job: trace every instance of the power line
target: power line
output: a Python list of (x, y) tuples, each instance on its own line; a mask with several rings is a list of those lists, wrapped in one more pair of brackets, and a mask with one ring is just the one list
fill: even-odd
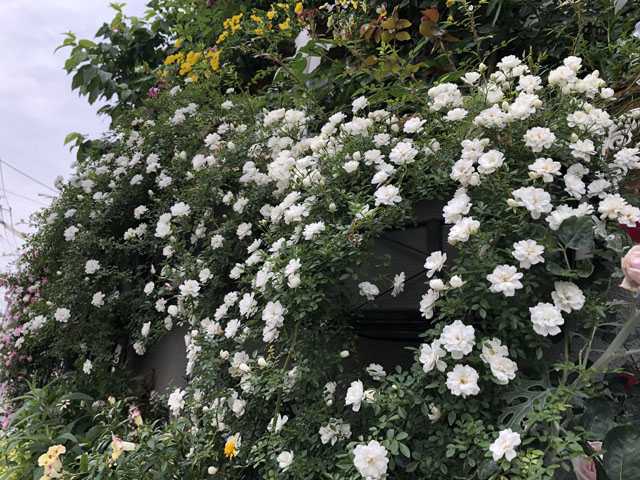
[(1, 158), (0, 159), (0, 163), (4, 163), (3, 164), (29, 179), (48, 189), (57, 194), (58, 193), (56, 190), (42, 182), (38, 180), (26, 173), (13, 166), (5, 161)]
[[(6, 199), (9, 213), (10, 223), (13, 231), (15, 228), (13, 225), (12, 208), (6, 195), (6, 190), (4, 182), (4, 178), (2, 166), (4, 162), (0, 161), (0, 181), (5, 199)], [(16, 250), (18, 250), (18, 246), (16, 240), (16, 234), (14, 233), (12, 237), (14, 245)], [(3, 224), (5, 228), (5, 232), (9, 231), (6, 223), (3, 218)]]
[(4, 192), (29, 201), (33, 202), (42, 206), (48, 206), (48, 205), (42, 202), (33, 199), (14, 192), (4, 189)]

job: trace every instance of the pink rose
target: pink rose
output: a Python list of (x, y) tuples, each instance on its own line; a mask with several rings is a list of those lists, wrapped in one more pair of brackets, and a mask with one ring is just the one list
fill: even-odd
[(622, 260), (621, 267), (624, 275), (624, 279), (620, 287), (636, 293), (640, 293), (640, 245), (633, 246)]
[[(576, 476), (577, 480), (596, 480), (597, 476), (595, 464), (592, 458), (588, 461), (578, 457), (571, 460), (573, 465), (574, 472)], [(600, 451), (602, 447), (602, 442), (589, 442), (592, 448), (596, 451)]]

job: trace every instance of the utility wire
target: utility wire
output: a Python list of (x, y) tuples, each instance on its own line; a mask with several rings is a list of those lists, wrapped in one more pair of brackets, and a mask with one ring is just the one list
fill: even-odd
[(15, 196), (28, 201), (47, 207), (48, 205), (42, 202), (33, 199), (11, 191), (4, 189), (4, 192)]
[[(4, 178), (2, 166), (4, 162), (0, 161), (0, 181), (5, 199), (6, 199), (9, 213), (10, 223), (13, 231), (15, 228), (13, 224), (12, 209), (9, 200), (6, 194), (6, 190), (4, 182)], [(16, 234), (14, 233), (12, 237), (14, 245), (16, 250), (18, 250), (18, 246), (16, 240)], [(8, 228), (7, 224), (3, 219), (3, 224), (5, 228), (5, 232), (7, 232)]]
[(58, 192), (53, 188), (38, 180), (26, 173), (13, 166), (5, 161), (0, 157), (0, 163), (4, 163), (3, 164), (29, 179), (48, 189), (57, 194)]

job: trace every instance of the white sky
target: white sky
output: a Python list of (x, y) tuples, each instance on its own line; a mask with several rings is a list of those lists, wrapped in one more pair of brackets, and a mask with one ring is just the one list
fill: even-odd
[[(75, 157), (63, 144), (66, 134), (76, 131), (97, 137), (108, 127), (108, 118), (97, 116), (98, 104), (90, 105), (86, 99), (71, 91), (71, 78), (62, 68), (71, 49), (65, 48), (54, 54), (54, 49), (64, 41), (63, 32), (73, 31), (79, 38), (92, 38), (103, 22), (110, 22), (115, 13), (109, 6), (110, 0), (0, 0), (0, 61), (2, 76), (0, 83), (0, 159), (52, 187), (55, 178), (59, 175), (68, 176), (71, 172), (70, 165)], [(11, 208), (15, 228), (23, 232), (30, 230), (24, 222), (28, 216), (50, 200), (39, 195), (52, 192), (3, 165), (4, 187), (8, 193), (4, 197), (0, 183), (0, 203), (3, 220), (10, 222), (8, 209)], [(0, 271), (5, 270), (20, 244), (19, 240), (0, 224)], [(124, 9), (126, 15), (143, 16), (146, 0), (128, 0)]]

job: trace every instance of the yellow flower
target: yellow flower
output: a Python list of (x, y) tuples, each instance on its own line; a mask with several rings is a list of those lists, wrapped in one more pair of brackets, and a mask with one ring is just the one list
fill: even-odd
[(255, 30), (254, 28), (254, 34), (257, 35), (262, 35), (264, 33), (264, 29), (260, 28), (256, 28)]
[(215, 52), (209, 52), (211, 53), (206, 55), (212, 59), (209, 62), (212, 70), (214, 71), (218, 69), (219, 67), (219, 60), (222, 49), (220, 49)]
[(267, 17), (270, 21), (271, 20), (275, 17), (276, 13), (272, 5), (272, 9), (267, 12)]
[(294, 10), (296, 14), (298, 14), (303, 11), (303, 6), (302, 2), (298, 2), (295, 6), (295, 8)]
[(237, 438), (233, 437), (225, 444), (224, 450), (224, 454), (230, 459), (231, 459), (238, 454), (237, 450), (235, 449), (236, 439)]
[(259, 16), (253, 15), (253, 13), (250, 17), (252, 20), (258, 23), (262, 22), (262, 18)]
[(288, 17), (284, 22), (280, 23), (279, 26), (280, 30), (286, 30), (290, 28), (289, 19)]
[(194, 83), (198, 81), (199, 77), (199, 76), (193, 73), (189, 75), (188, 78), (190, 78)]
[(174, 44), (175, 47), (178, 48), (180, 47), (183, 42), (183, 39), (178, 39)]
[(115, 462), (121, 454), (125, 451), (133, 451), (136, 445), (134, 443), (130, 442), (123, 441), (122, 439), (118, 438), (112, 433), (112, 438), (111, 447), (113, 450), (111, 458)]
[(177, 60), (178, 56), (179, 55), (170, 55), (168, 56), (167, 56), (164, 62), (165, 67), (166, 66), (171, 64)]
[(219, 35), (219, 36), (216, 42), (216, 44), (218, 44), (222, 42), (226, 39), (228, 35), (228, 31), (226, 30)]
[(446, 4), (446, 8), (449, 8), (455, 4), (455, 0), (447, 0)]
[(62, 468), (62, 464), (59, 458), (60, 455), (66, 453), (66, 448), (62, 445), (55, 445), (50, 447), (47, 452), (38, 458), (38, 465), (44, 467), (43, 475), (39, 480), (49, 480), (53, 478), (60, 478), (61, 476), (60, 472)]

